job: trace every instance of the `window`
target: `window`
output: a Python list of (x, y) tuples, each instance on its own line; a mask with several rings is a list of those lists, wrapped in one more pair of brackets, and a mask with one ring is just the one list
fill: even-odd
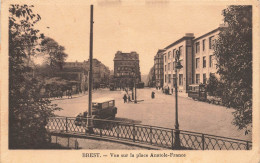
[(109, 101), (108, 104), (109, 102), (109, 107), (115, 106), (114, 105), (114, 101)]
[(171, 83), (171, 74), (168, 74), (168, 83)]
[(209, 49), (212, 49), (213, 48), (212, 44), (213, 46), (213, 40), (214, 36), (211, 36), (209, 39)]
[(175, 58), (176, 49), (173, 50), (173, 55), (172, 56), (174, 60)]
[(210, 77), (215, 76), (215, 73), (210, 73)]
[(166, 63), (166, 54), (164, 55), (165, 61)]
[(167, 81), (167, 75), (165, 75), (165, 84)]
[(173, 71), (175, 68), (175, 62), (172, 63), (173, 67)]
[(206, 80), (206, 74), (204, 72), (203, 77), (203, 84), (207, 84), (206, 83), (207, 78)]
[(206, 66), (206, 56), (204, 56), (203, 59), (203, 68), (207, 67)]
[(209, 58), (209, 67), (212, 67), (212, 57), (214, 56), (210, 55)]
[(168, 63), (168, 70), (170, 70), (170, 63)]
[(183, 84), (183, 74), (179, 74), (179, 85), (182, 86)]
[(200, 59), (198, 58), (196, 58), (196, 66), (195, 64), (197, 70), (199, 67)]
[(196, 74), (196, 84), (199, 84), (200, 82), (200, 74)]
[(165, 67), (165, 73), (167, 69), (167, 68), (166, 64)]
[(168, 59), (170, 59), (171, 55), (171, 51), (169, 51), (168, 54)]
[(180, 59), (183, 55), (183, 46), (181, 46), (179, 47)]
[(200, 42), (196, 42), (195, 52), (198, 53), (200, 52)]
[(202, 42), (203, 46), (203, 52), (205, 49), (205, 38)]

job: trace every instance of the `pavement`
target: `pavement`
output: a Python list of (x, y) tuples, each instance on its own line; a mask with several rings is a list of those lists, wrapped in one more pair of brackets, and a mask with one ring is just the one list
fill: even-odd
[(73, 94), (72, 97), (73, 98), (68, 98), (68, 96), (64, 96), (61, 98), (50, 98), (50, 102), (51, 101), (64, 100), (77, 98), (88, 95), (88, 93), (81, 93), (77, 94)]
[(117, 150), (146, 150), (150, 148), (148, 147), (144, 147), (126, 144), (125, 143), (121, 143), (109, 140), (104, 140), (106, 139), (100, 140), (88, 138), (80, 138), (70, 137), (52, 136), (51, 139), (52, 143), (60, 144), (61, 146), (66, 147), (73, 149), (100, 149), (104, 150), (108, 149)]

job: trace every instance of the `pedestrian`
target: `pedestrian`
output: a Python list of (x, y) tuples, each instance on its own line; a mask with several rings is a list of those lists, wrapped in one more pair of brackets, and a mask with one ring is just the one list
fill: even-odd
[(155, 97), (155, 92), (152, 92), (151, 94), (151, 98), (154, 99)]
[(124, 94), (123, 99), (124, 99), (124, 103), (128, 102), (127, 101), (127, 97), (126, 94)]
[(69, 90), (66, 90), (66, 94), (69, 100)]
[(69, 90), (69, 97), (72, 98), (72, 90)]
[(129, 94), (128, 97), (128, 102), (131, 102), (131, 99)]

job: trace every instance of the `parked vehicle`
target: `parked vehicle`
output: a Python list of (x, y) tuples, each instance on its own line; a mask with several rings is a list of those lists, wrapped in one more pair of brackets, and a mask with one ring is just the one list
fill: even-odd
[(205, 84), (191, 84), (193, 85), (189, 85), (188, 92), (188, 97), (192, 97), (190, 98), (200, 100), (202, 101), (205, 101), (207, 99), (207, 95), (206, 88)]
[(114, 83), (110, 83), (109, 85), (110, 91), (114, 91), (115, 89), (115, 84)]
[[(94, 100), (93, 99), (92, 106), (92, 118), (95, 119), (115, 119), (115, 117), (117, 113), (117, 107), (115, 107), (115, 100), (110, 98), (102, 98)], [(86, 110), (85, 112), (78, 114), (75, 121), (75, 125), (79, 126), (87, 120), (82, 118), (87, 118), (88, 113)]]

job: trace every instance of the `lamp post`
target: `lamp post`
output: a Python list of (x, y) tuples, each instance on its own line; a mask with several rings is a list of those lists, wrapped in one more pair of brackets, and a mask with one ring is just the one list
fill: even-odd
[(174, 82), (175, 88), (175, 138), (174, 147), (177, 149), (181, 148), (180, 147), (180, 139), (179, 135), (180, 133), (179, 129), (178, 114), (178, 84), (177, 86), (178, 78), (178, 70), (182, 68), (183, 66), (181, 65), (179, 60), (180, 54), (179, 50), (176, 50), (175, 61), (175, 76), (176, 74), (175, 80), (175, 84)]

